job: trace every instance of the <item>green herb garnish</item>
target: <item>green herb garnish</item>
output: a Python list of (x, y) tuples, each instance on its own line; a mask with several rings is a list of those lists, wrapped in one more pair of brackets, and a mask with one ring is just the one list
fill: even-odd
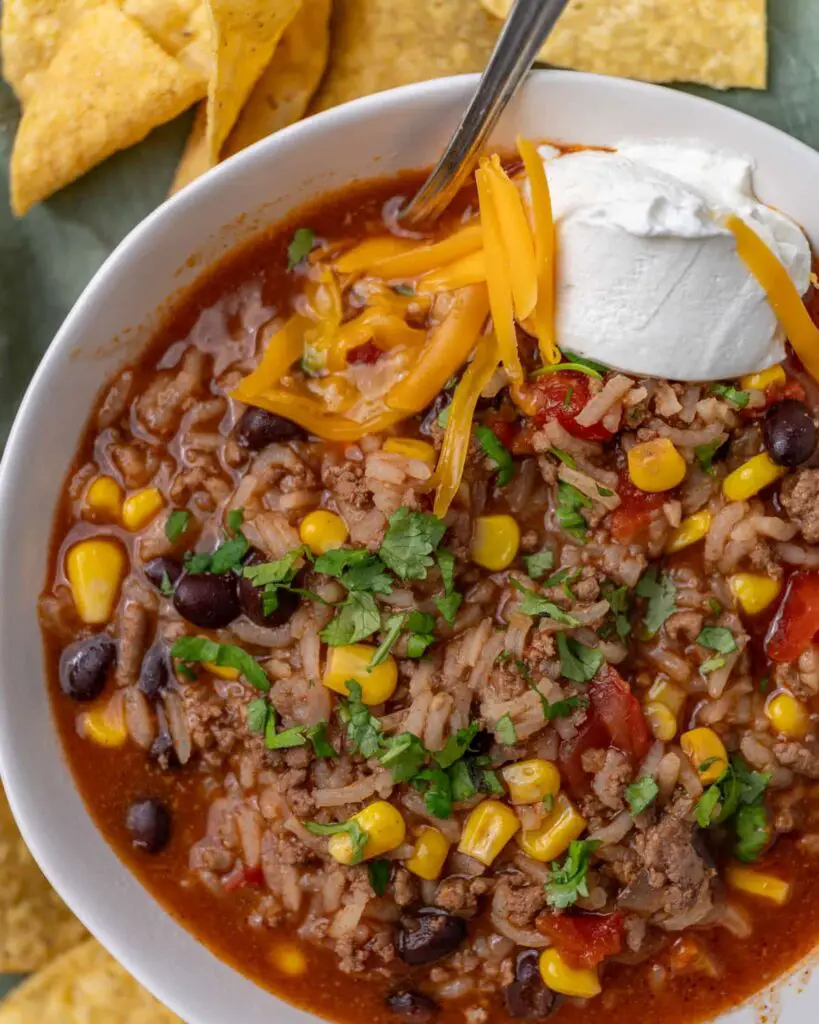
[(604, 661), (603, 653), (598, 649), (588, 647), (562, 633), (557, 634), (557, 643), (561, 666), (561, 675), (566, 678), (579, 683), (585, 683), (594, 678)]
[(301, 227), (296, 229), (287, 250), (288, 263), (287, 266), (288, 271), (291, 271), (308, 256), (314, 247), (315, 237), (313, 230), (306, 227)]
[(664, 623), (676, 610), (676, 588), (668, 573), (658, 573), (657, 566), (652, 566), (643, 575), (637, 585), (636, 590), (637, 595), (647, 601), (647, 605), (644, 617), (644, 624), (647, 631), (651, 636), (656, 634)]
[(205, 637), (184, 636), (177, 639), (171, 649), (171, 655), (184, 663), (208, 663), (219, 666), (235, 668), (252, 685), (257, 689), (267, 692), (270, 688), (270, 682), (264, 670), (246, 651), (235, 645), (218, 643)]
[(633, 815), (641, 814), (653, 801), (659, 793), (659, 788), (655, 780), (650, 776), (644, 776), (626, 788), (626, 800)]
[(165, 533), (166, 537), (170, 543), (175, 543), (186, 530), (190, 520), (190, 512), (184, 509), (176, 509), (171, 512), (166, 521), (165, 526)]
[(426, 578), (428, 569), (433, 563), (432, 554), (440, 543), (446, 531), (446, 524), (436, 516), (401, 507), (392, 515), (379, 552), (381, 559), (401, 580), (420, 580)]
[(595, 840), (575, 840), (570, 843), (567, 855), (562, 866), (557, 862), (552, 863), (549, 878), (544, 887), (546, 891), (548, 905), (556, 909), (564, 910), (574, 905), (579, 897), (588, 897), (587, 876), (591, 854), (602, 844)]
[(369, 837), (368, 833), (354, 820), (352, 819), (346, 822), (331, 824), (326, 824), (310, 821), (304, 822), (305, 828), (313, 834), (321, 836), (330, 836), (338, 834), (345, 834), (349, 836), (351, 845), (352, 855), (349, 863), (353, 865), (361, 862)]
[(479, 444), (487, 457), (492, 460), (497, 470), (497, 482), (500, 487), (505, 487), (514, 478), (516, 471), (516, 466), (511, 454), (491, 428), (481, 424), (476, 424), (474, 430)]

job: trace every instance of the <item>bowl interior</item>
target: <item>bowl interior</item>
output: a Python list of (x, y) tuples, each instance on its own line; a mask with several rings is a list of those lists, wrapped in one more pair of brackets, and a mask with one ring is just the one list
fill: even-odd
[[(220, 1024), (240, 1017), (245, 1024), (308, 1022), (313, 1016), (284, 1004), (220, 962), (160, 908), (118, 860), (89, 819), (63, 760), (48, 706), (36, 603), (45, 576), (52, 517), (65, 476), (94, 399), (106, 379), (138, 352), (164, 304), (230, 248), (317, 193), (351, 182), (433, 163), (462, 112), (477, 78), (470, 76), (412, 86), (368, 98), (293, 126), (230, 160), (155, 212), (127, 238), (95, 277), (58, 334), (29, 389), (12, 432), (0, 472), (0, 651), (0, 770), (23, 834), (52, 883), (87, 926), (146, 986), (191, 1024)], [(761, 198), (795, 216), (819, 249), (819, 204), (816, 200), (819, 155), (776, 130), (722, 107), (680, 93), (626, 81), (565, 72), (536, 72), (499, 127), (494, 141), (509, 146), (517, 133), (573, 143), (615, 144), (624, 138), (695, 138), (755, 156), (759, 166), (756, 181)], [(779, 1014), (785, 1024), (807, 1024), (819, 999), (819, 978), (797, 990), (784, 986)], [(750, 1024), (756, 1015), (748, 1007), (730, 1016), (738, 1024)]]

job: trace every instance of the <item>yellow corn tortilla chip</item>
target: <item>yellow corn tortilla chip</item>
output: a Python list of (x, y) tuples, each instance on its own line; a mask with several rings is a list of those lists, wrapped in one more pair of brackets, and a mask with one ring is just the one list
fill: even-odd
[(81, 941), (87, 934), (43, 876), (20, 836), (4, 794), (0, 789), (0, 972), (27, 972), (37, 970)]
[(311, 110), (322, 110), (367, 94), (435, 77), (483, 70), (499, 31), (499, 24), (473, 0), (335, 0), (330, 59), (327, 73)]
[(205, 0), (123, 0), (122, 7), (124, 13), (140, 24), (160, 46), (187, 66), (200, 73), (206, 83), (210, 80), (213, 64), (210, 17)]
[(177, 1016), (165, 1008), (144, 989), (93, 939), (89, 939), (62, 956), (48, 967), (31, 977), (9, 995), (0, 1006), (0, 1024), (127, 1024), (184, 1024)]
[(256, 82), (270, 61), (282, 35), (301, 7), (302, 0), (208, 0), (212, 21), (215, 70), (211, 80), (208, 97), (207, 148), (211, 165), (217, 163), (223, 146)]
[(3, 0), (0, 27), (0, 44), (2, 48), (3, 76), (14, 89), (21, 102), (25, 103), (35, 91), (39, 79), (50, 63), (66, 35), (81, 15), (100, 6), (108, 5), (111, 0)]
[(223, 156), (231, 155), (284, 127), (297, 121), (303, 116), (326, 68), (330, 41), (329, 24), (331, 0), (304, 0), (303, 6), (282, 36), (270, 62), (253, 89), (224, 148)]
[[(680, 81), (696, 82), (721, 89), (743, 86), (764, 89), (767, 82), (766, 0), (631, 0), (626, 4), (602, 0), (572, 0), (539, 56), (542, 61), (581, 70), (657, 82)], [(507, 16), (513, 0), (481, 0), (485, 8), (501, 19)]]
[(14, 144), (11, 163), (11, 194), (13, 211), (20, 217), (32, 206), (80, 176), (114, 152), (139, 142), (155, 127), (174, 118), (202, 96), (202, 79), (158, 46), (143, 29), (112, 4), (89, 11), (77, 21), (38, 83), (37, 90), (27, 102)]

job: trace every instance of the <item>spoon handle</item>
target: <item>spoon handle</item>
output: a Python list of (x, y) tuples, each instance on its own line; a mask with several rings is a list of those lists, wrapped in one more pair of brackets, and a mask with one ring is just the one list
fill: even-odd
[(438, 164), (425, 183), (398, 217), (403, 227), (415, 227), (433, 222), (445, 209), (471, 172), (481, 149), (503, 112), (523, 81), (539, 51), (567, 4), (569, 0), (516, 0), (479, 83), (477, 90)]

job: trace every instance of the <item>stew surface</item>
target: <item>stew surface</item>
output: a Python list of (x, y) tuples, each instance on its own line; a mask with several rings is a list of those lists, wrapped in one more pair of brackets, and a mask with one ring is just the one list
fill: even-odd
[[(742, 1001), (808, 954), (819, 936), (819, 647), (819, 469), (813, 468), (817, 390), (792, 353), (781, 367), (742, 381), (682, 384), (618, 374), (566, 354), (550, 363), (549, 339), (526, 318), (512, 327), (523, 376), (515, 381), (498, 316), (497, 279), (484, 223), (494, 210), (467, 190), (431, 242), (391, 234), (398, 202), (421, 181), (411, 176), (366, 184), (322, 199), (227, 261), (186, 296), (140, 360), (113, 380), (95, 409), (65, 488), (54, 531), (51, 569), (40, 606), (55, 713), (72, 772), (100, 830), (154, 896), (217, 954), (283, 997), (334, 1021), (435, 1019), (480, 1024), (514, 1018), (586, 1022), (602, 1009), (617, 1024), (635, 1016), (694, 1023)], [(521, 165), (505, 163), (513, 184)]]

